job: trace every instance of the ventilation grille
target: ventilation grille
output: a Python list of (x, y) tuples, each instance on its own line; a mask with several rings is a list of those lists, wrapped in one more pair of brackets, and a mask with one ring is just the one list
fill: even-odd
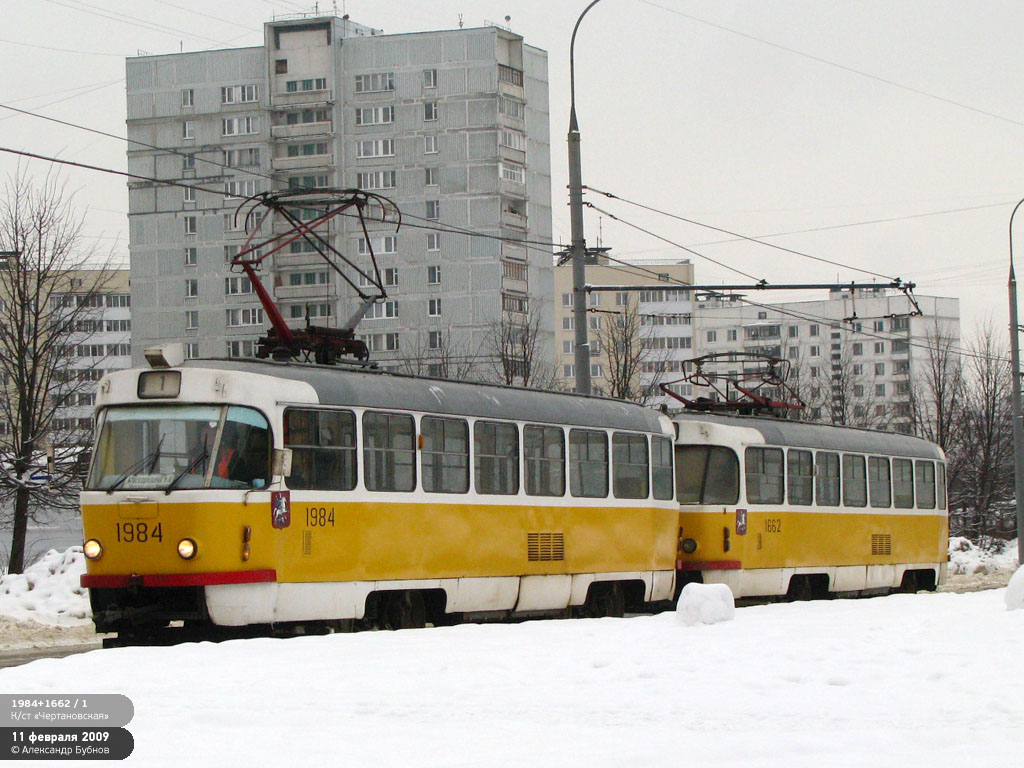
[(302, 556), (311, 556), (312, 552), (312, 530), (304, 530), (302, 537)]
[(892, 555), (892, 539), (891, 534), (872, 534), (871, 539), (871, 555)]
[(564, 561), (564, 533), (557, 533), (541, 532), (539, 533), (528, 533), (528, 561)]

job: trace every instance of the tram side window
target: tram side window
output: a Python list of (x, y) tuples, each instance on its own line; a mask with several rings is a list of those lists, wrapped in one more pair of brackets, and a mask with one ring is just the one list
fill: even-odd
[(783, 463), (783, 453), (781, 449), (772, 448), (748, 447), (745, 452), (745, 472), (747, 491), (747, 501), (751, 504), (779, 504), (783, 502), (784, 494)]
[(787, 473), (789, 500), (789, 504), (808, 506), (813, 504), (813, 455), (810, 451), (790, 449), (787, 456)]
[(937, 466), (938, 475), (937, 480), (938, 502), (938, 508), (943, 510), (947, 508), (947, 501), (946, 476), (945, 465), (940, 462)]
[(413, 491), (416, 483), (415, 470), (414, 421), (411, 415), (390, 413), (366, 412), (363, 416), (363, 447), (365, 482), (368, 491)]
[(524, 428), (524, 458), (527, 494), (535, 496), (563, 496), (565, 492), (565, 439), (563, 430), (558, 427), (537, 426), (529, 425)]
[(930, 461), (915, 461), (915, 485), (917, 500), (917, 508), (922, 509), (934, 509), (936, 500), (935, 485), (935, 464)]
[(421, 421), (421, 434), (423, 438), (423, 445), (421, 453), (422, 469), (422, 486), (425, 491), (440, 493), (467, 493), (469, 488), (469, 434), (467, 421), (460, 419), (429, 417), (423, 417)]
[(519, 485), (519, 457), (518, 430), (515, 424), (477, 421), (474, 426), (475, 484), (477, 493), (491, 495), (504, 494), (513, 495), (518, 493)]
[(643, 499), (649, 497), (649, 473), (647, 439), (645, 435), (628, 434), (615, 432), (612, 438), (613, 493), (616, 498)]
[(896, 508), (908, 509), (914, 507), (913, 465), (911, 460), (894, 458), (892, 462), (894, 504)]
[(569, 448), (570, 464), (570, 493), (575, 497), (605, 498), (608, 493), (608, 447), (607, 434), (601, 431), (573, 429), (570, 432)]
[(351, 412), (305, 409), (288, 409), (284, 415), (284, 444), (293, 451), (292, 471), (287, 482), (291, 489), (352, 490), (356, 485), (355, 415)]
[(675, 448), (677, 501), (682, 504), (714, 504), (733, 505), (737, 503), (739, 498), (739, 462), (735, 453), (730, 449), (719, 446), (693, 445), (680, 445)]
[(874, 508), (887, 508), (891, 506), (890, 466), (888, 458), (880, 457), (868, 457), (870, 505)]
[(672, 444), (669, 438), (658, 436), (651, 436), (652, 484), (654, 499), (668, 500), (673, 498), (672, 451)]
[(845, 506), (856, 507), (864, 507), (867, 503), (866, 472), (865, 460), (863, 456), (843, 454), (843, 502)]
[(817, 470), (816, 474), (817, 490), (816, 500), (818, 505), (833, 507), (838, 506), (840, 501), (840, 466), (839, 455), (835, 453), (819, 452), (816, 455), (816, 462)]

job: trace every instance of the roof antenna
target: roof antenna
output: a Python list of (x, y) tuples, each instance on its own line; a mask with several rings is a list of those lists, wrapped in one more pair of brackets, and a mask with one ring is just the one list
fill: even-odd
[(464, 25), (463, 18), (463, 14), (459, 13), (458, 16), (459, 22), (458, 20), (458, 25), (460, 29), (463, 28), (463, 23)]

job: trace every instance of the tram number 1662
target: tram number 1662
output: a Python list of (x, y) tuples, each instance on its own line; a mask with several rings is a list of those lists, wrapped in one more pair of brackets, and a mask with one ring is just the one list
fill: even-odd
[(117, 535), (117, 541), (123, 543), (144, 543), (150, 540), (158, 541), (162, 541), (162, 532), (161, 523), (151, 526), (145, 522), (138, 522), (134, 523), (130, 522), (116, 523)]
[(306, 527), (334, 527), (335, 523), (335, 512), (333, 507), (329, 508), (322, 507), (318, 508), (314, 507), (309, 507), (306, 511)]

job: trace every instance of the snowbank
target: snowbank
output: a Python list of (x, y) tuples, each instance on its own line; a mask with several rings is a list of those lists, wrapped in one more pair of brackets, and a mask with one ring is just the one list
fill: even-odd
[(1008, 610), (1024, 609), (1024, 567), (1020, 567), (1016, 572), (1008, 584), (1004, 598)]
[(688, 583), (682, 590), (676, 608), (677, 616), (685, 625), (690, 626), (700, 623), (711, 624), (733, 620), (735, 613), (735, 602), (730, 588), (724, 584), (710, 584)]
[(1017, 568), (1017, 540), (995, 544), (993, 549), (982, 549), (966, 537), (951, 537), (949, 543), (949, 564), (948, 571), (949, 575), (964, 574), (988, 574), (1002, 571), (1011, 572)]
[(0, 577), (0, 616), (20, 621), (30, 621), (53, 626), (75, 626), (89, 623), (91, 615), (87, 591), (80, 586), (80, 577), (85, 571), (85, 561), (81, 546), (76, 546), (61, 552), (51, 549), (38, 561), (29, 567), (21, 574), (10, 574)]

